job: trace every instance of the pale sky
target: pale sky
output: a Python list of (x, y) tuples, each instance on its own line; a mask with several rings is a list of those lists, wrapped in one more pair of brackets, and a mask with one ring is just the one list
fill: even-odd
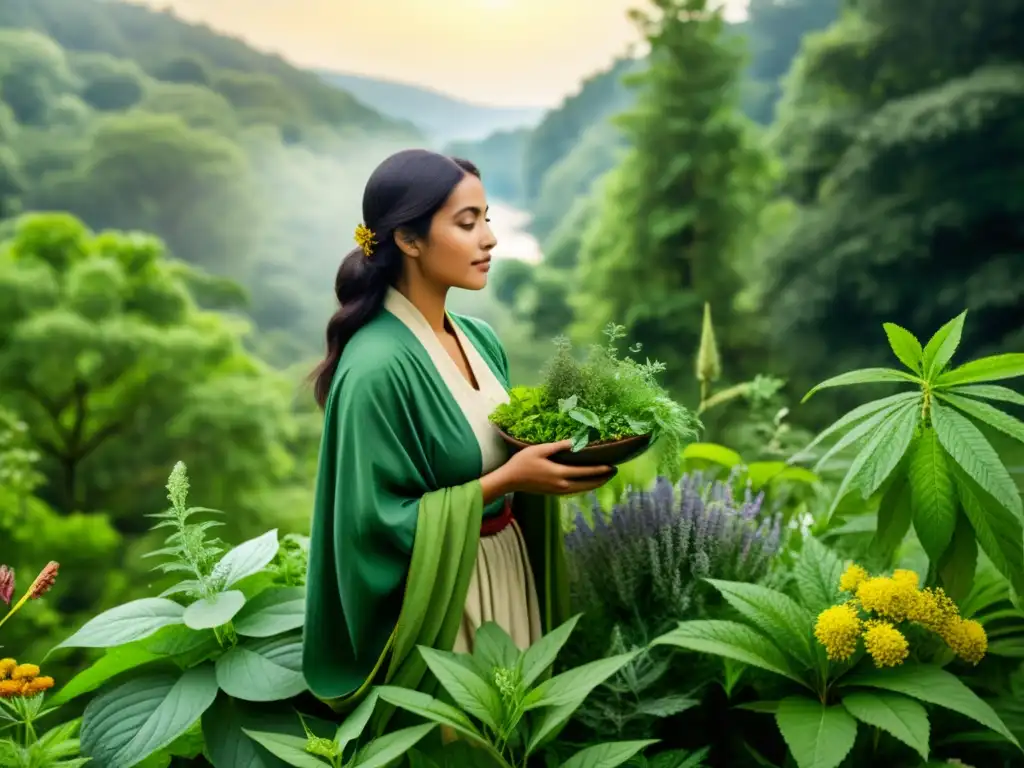
[[(173, 8), (182, 19), (205, 22), (214, 29), (242, 38), (257, 48), (278, 53), (296, 65), (381, 77), (426, 86), (484, 105), (552, 107), (577, 88), (583, 78), (606, 67), (640, 37), (626, 14), (630, 8), (646, 6), (645, 0), (135, 0), (157, 8)], [(747, 0), (727, 0), (733, 18), (741, 16)]]

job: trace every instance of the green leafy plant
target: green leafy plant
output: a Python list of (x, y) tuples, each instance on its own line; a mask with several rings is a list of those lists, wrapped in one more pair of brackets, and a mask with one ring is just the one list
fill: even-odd
[(883, 324), (893, 353), (907, 369), (875, 368), (852, 371), (824, 381), (809, 391), (803, 400), (826, 388), (865, 383), (911, 383), (918, 389), (893, 395), (856, 407), (818, 435), (801, 456), (831, 436), (843, 434), (818, 460), (816, 470), (846, 448), (859, 448), (833, 499), (830, 516), (847, 494), (857, 489), (865, 499), (876, 493), (882, 493), (876, 532), (877, 547), (891, 551), (912, 527), (931, 561), (932, 576), (957, 598), (969, 591), (979, 545), (1019, 595), (1024, 587), (1024, 504), (1011, 475), (979, 425), (999, 431), (1024, 443), (1024, 422), (989, 403), (996, 402), (1024, 405), (1024, 397), (1013, 390), (990, 382), (1024, 376), (1024, 353), (991, 356), (949, 367), (961, 340), (966, 311), (941, 327), (924, 346), (909, 331), (891, 323)]
[[(418, 648), (430, 670), (456, 706), (421, 692), (386, 685), (377, 689), (381, 700), (438, 724), (479, 747), (500, 768), (524, 767), (531, 755), (538, 754), (556, 738), (566, 723), (595, 687), (604, 682), (640, 653), (633, 651), (579, 666), (552, 676), (546, 675), (578, 622), (578, 615), (549, 633), (523, 653), (497, 624), (487, 623), (478, 629), (472, 654), (451, 653), (423, 647)], [(599, 765), (609, 768), (621, 765), (655, 742), (646, 740), (604, 743), (588, 746), (560, 764), (564, 768), (578, 768)]]
[[(922, 703), (950, 709), (988, 728), (1019, 748), (1018, 742), (993, 709), (950, 672), (933, 664), (909, 663), (890, 668), (877, 668), (878, 659), (888, 663), (886, 637), (864, 639), (871, 654), (848, 647), (849, 654), (835, 652), (836, 644), (856, 643), (865, 626), (853, 617), (841, 627), (828, 612), (851, 609), (841, 601), (842, 562), (814, 538), (807, 538), (793, 572), (799, 599), (760, 585), (723, 581), (710, 581), (742, 620), (697, 620), (683, 622), (674, 630), (654, 640), (652, 645), (665, 645), (718, 656), (765, 671), (775, 678), (781, 696), (776, 700), (754, 702), (741, 707), (774, 715), (778, 728), (799, 768), (836, 768), (856, 745), (859, 723), (876, 728), (928, 759), (930, 734), (928, 714)], [(880, 764), (878, 750), (890, 748), (868, 738), (860, 764)], [(830, 651), (821, 640), (829, 641)]]
[(271, 531), (225, 552), (220, 544), (207, 537), (213, 523), (196, 519), (205, 509), (187, 506), (188, 478), (184, 464), (175, 465), (167, 485), (170, 509), (156, 515), (158, 528), (170, 529), (166, 547), (154, 554), (171, 558), (156, 567), (163, 572), (186, 577), (157, 596), (131, 601), (96, 616), (51, 651), (70, 648), (105, 649), (105, 654), (67, 683), (53, 698), (59, 704), (99, 691), (85, 708), (80, 735), (83, 752), (107, 768), (128, 768), (182, 740), (190, 744), (188, 757), (203, 752), (214, 768), (236, 768), (240, 755), (245, 765), (262, 766), (272, 758), (264, 748), (245, 735), (243, 728), (273, 722), (302, 733), (288, 706), (273, 706), (307, 690), (301, 670), (301, 630), (304, 620), (305, 588), (278, 585), (266, 569), (278, 554), (277, 532)]
[[(498, 407), (491, 415), (491, 421), (509, 435), (532, 444), (572, 439), (574, 452), (592, 444), (612, 441), (631, 436), (650, 435), (669, 465), (678, 466), (678, 454), (685, 442), (696, 436), (700, 423), (692, 413), (671, 399), (655, 378), (665, 368), (661, 362), (640, 363), (629, 357), (619, 357), (615, 344), (626, 334), (623, 326), (611, 324), (604, 331), (609, 340), (605, 346), (593, 345), (585, 361), (575, 360), (570, 342), (564, 338), (556, 339), (556, 351), (547, 366), (541, 386), (512, 388), (509, 402)], [(641, 347), (635, 346), (630, 351), (637, 354)]]
[(433, 723), (407, 728), (376, 738), (360, 748), (358, 742), (369, 721), (378, 700), (377, 692), (371, 692), (338, 727), (333, 738), (319, 737), (307, 728), (303, 737), (266, 731), (244, 730), (247, 735), (285, 763), (298, 768), (384, 768), (409, 751), (437, 726)]
[[(60, 707), (44, 706), (45, 693), (8, 696), (0, 694), (0, 765), (4, 768), (77, 768), (89, 762), (89, 758), (80, 756), (77, 734), (81, 721), (74, 719), (59, 724), (41, 733), (37, 729), (36, 725), (39, 720), (57, 711)], [(12, 732), (14, 736), (2, 736), (6, 732)]]

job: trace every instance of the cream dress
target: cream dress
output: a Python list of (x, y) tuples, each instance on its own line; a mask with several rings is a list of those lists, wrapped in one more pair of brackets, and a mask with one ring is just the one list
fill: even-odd
[[(498, 534), (480, 539), (475, 569), (469, 587), (461, 626), (453, 648), (457, 652), (471, 652), (476, 631), (483, 623), (493, 621), (507, 631), (519, 648), (525, 649), (538, 640), (543, 633), (536, 587), (520, 528), (513, 522)], [(487, 418), (496, 406), (509, 401), (509, 394), (474, 346), (455, 322), (450, 322), (480, 390), (471, 385), (420, 312), (407, 298), (395, 289), (390, 289), (384, 307), (409, 328), (425, 348), (443, 380), (468, 421), (479, 444), (484, 475), (495, 470), (507, 460), (507, 448)]]

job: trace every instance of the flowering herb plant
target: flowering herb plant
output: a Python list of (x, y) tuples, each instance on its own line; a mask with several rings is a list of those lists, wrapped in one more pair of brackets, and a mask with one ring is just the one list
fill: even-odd
[[(491, 422), (511, 436), (531, 444), (555, 442), (572, 438), (574, 452), (592, 444), (612, 441), (632, 436), (651, 435), (654, 441), (663, 441), (664, 455), (676, 463), (683, 444), (696, 436), (700, 424), (694, 414), (672, 400), (656, 380), (656, 375), (665, 369), (661, 362), (640, 363), (629, 357), (619, 357), (615, 344), (626, 334), (622, 326), (611, 324), (604, 331), (609, 340), (605, 346), (593, 345), (585, 362), (576, 361), (570, 344), (564, 337), (556, 340), (556, 351), (546, 368), (542, 384), (536, 387), (514, 387), (509, 402), (498, 407), (491, 415)], [(641, 351), (638, 344), (630, 349), (634, 353)]]
[(742, 620), (696, 620), (684, 622), (652, 643), (720, 656), (772, 674), (781, 684), (782, 698), (742, 705), (746, 709), (773, 714), (778, 728), (799, 768), (837, 768), (856, 747), (859, 723), (891, 736), (893, 741), (863, 740), (854, 765), (892, 764), (890, 752), (909, 747), (927, 761), (931, 730), (926, 705), (940, 706), (974, 720), (1019, 747), (1019, 742), (992, 708), (950, 672), (933, 663), (910, 659), (910, 643), (896, 625), (902, 622), (942, 638), (953, 651), (971, 663), (984, 654), (984, 631), (973, 621), (963, 619), (950, 599), (938, 590), (919, 590), (916, 575), (906, 571), (873, 578), (857, 566), (845, 570), (836, 555), (814, 539), (807, 538), (793, 572), (799, 599), (763, 586), (729, 581), (710, 581)]

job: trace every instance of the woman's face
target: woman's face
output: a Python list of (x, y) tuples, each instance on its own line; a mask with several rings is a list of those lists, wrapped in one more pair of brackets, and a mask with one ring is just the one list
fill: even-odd
[(434, 216), (427, 240), (418, 243), (419, 254), (416, 262), (424, 278), (435, 285), (481, 291), (486, 285), (492, 250), (496, 244), (496, 239), (488, 223), (486, 194), (481, 180), (468, 172), (453, 191), (446, 203)]

